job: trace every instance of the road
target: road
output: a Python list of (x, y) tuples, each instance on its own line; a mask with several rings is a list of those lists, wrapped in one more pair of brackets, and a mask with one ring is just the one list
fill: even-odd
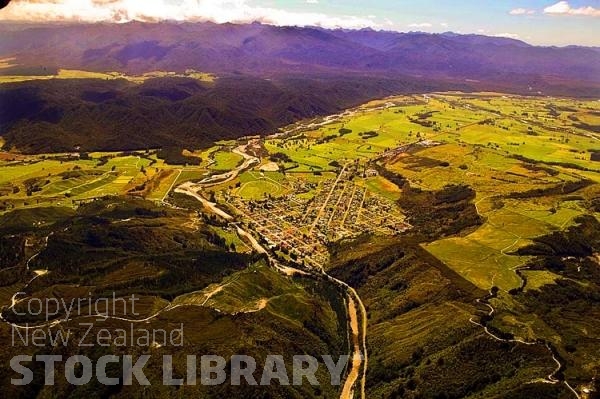
[(173, 188), (182, 173), (182, 169), (178, 169), (178, 174), (173, 181), (169, 188), (166, 192), (161, 200), (162, 203), (164, 203), (168, 195)]
[(336, 187), (339, 183), (348, 165), (349, 164), (345, 164), (342, 169), (333, 185), (325, 201), (319, 211), (311, 228), (310, 233), (313, 233), (314, 229), (315, 229), (327, 206), (334, 192)]
[[(548, 342), (534, 341), (527, 341), (522, 339), (516, 338), (509, 339), (500, 337), (490, 331), (487, 325), (490, 320), (483, 322), (478, 321), (473, 317), (468, 320), (469, 322), (477, 326), (481, 327), (486, 335), (499, 342), (518, 344), (529, 346), (542, 345), (550, 352), (552, 359), (556, 365), (556, 368), (545, 378), (540, 378), (531, 382), (539, 382), (551, 384), (557, 384), (562, 383), (574, 394), (577, 399), (580, 399), (580, 395), (561, 374), (565, 366), (560, 359), (557, 351)], [(496, 298), (497, 293), (492, 290), (490, 290), (489, 294), (482, 298), (476, 300), (477, 303), (486, 306), (490, 311), (487, 313), (488, 319), (493, 318), (496, 312), (494, 307), (489, 303), (490, 299)], [(525, 287), (524, 283), (523, 276), (517, 272), (517, 276), (523, 281), (521, 287)], [(518, 267), (515, 271), (519, 270)]]
[[(313, 277), (326, 280), (343, 288), (347, 292), (348, 306), (348, 322), (351, 332), (352, 360), (349, 373), (343, 386), (340, 399), (351, 399), (356, 388), (356, 382), (360, 376), (361, 384), (361, 399), (366, 399), (365, 386), (368, 361), (366, 341), (367, 331), (367, 314), (366, 309), (356, 290), (344, 282), (329, 275), (320, 267), (315, 271), (305, 271), (286, 265), (281, 265), (276, 259), (272, 258), (268, 250), (263, 247), (253, 235), (234, 223), (239, 237), (247, 240), (256, 251), (267, 255), (272, 266), (280, 272), (288, 276), (294, 274), (309, 275)], [(190, 182), (178, 186), (175, 191), (191, 196), (201, 202), (206, 209), (229, 221), (234, 221), (234, 217), (221, 209), (214, 203), (209, 201), (200, 194), (203, 189), (230, 181), (247, 169), (260, 163), (260, 159), (246, 153), (247, 145), (237, 147), (233, 152), (244, 157), (244, 162), (233, 170), (206, 178), (195, 184)]]

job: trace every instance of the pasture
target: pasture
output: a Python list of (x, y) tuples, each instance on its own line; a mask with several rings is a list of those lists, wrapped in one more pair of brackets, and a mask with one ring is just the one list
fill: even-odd
[(171, 166), (151, 155), (140, 153), (136, 155), (113, 153), (94, 153), (83, 159), (68, 157), (64, 154), (50, 154), (35, 156), (26, 156), (23, 160), (0, 162), (0, 212), (22, 207), (51, 206), (77, 206), (78, 202), (106, 196), (124, 195), (128, 194), (140, 196), (153, 200), (162, 200), (175, 184), (190, 180), (200, 179), (207, 173), (206, 169), (194, 166), (184, 167)]
[[(323, 181), (334, 178), (344, 163), (359, 161), (359, 171), (374, 167), (374, 163), (407, 180), (411, 187), (427, 191), (437, 191), (448, 185), (467, 185), (475, 191), (474, 205), (483, 219), (482, 226), (461, 236), (441, 239), (424, 245), (428, 251), (480, 288), (487, 289), (495, 285), (506, 291), (519, 286), (520, 281), (513, 271), (529, 259), (514, 255), (517, 249), (530, 243), (533, 238), (570, 226), (576, 217), (587, 212), (587, 203), (599, 195), (600, 163), (591, 160), (592, 151), (600, 148), (600, 136), (589, 129), (600, 122), (600, 102), (536, 97), (529, 98), (486, 93), (478, 94), (437, 93), (426, 96), (416, 95), (375, 101), (349, 111), (340, 117), (295, 124), (295, 133), (262, 139), (262, 144), (267, 153), (261, 163), (270, 162), (285, 171), (260, 171), (258, 166), (244, 172), (231, 181), (209, 189), (222, 201), (224, 192), (248, 201), (293, 194), (306, 201), (312, 199)], [(0, 204), (6, 209), (47, 205), (76, 206), (77, 202), (108, 195), (133, 194), (161, 202), (176, 184), (236, 168), (244, 159), (231, 151), (239, 144), (232, 139), (193, 153), (202, 159), (202, 165), (185, 167), (169, 165), (152, 154), (92, 153), (89, 159), (60, 159), (55, 156), (32, 156), (18, 161), (0, 161)], [(364, 176), (357, 172), (353, 182), (380, 196), (396, 202), (403, 195), (402, 190), (383, 176)], [(63, 77), (85, 77), (108, 78), (100, 73), (92, 75), (78, 71), (61, 71)], [(564, 192), (564, 187), (584, 181), (591, 182), (570, 192)], [(389, 149), (398, 149), (392, 156), (381, 158)]]
[[(600, 118), (600, 102), (548, 98), (528, 98), (487, 93), (473, 95), (436, 93), (428, 96), (398, 97), (365, 105), (336, 120), (315, 128), (313, 124), (296, 134), (265, 140), (265, 148), (271, 153), (283, 153), (297, 166), (293, 170), (299, 172), (312, 172), (336, 169), (334, 164), (357, 160), (364, 165), (387, 150), (428, 139), (434, 144), (413, 147), (382, 163), (387, 169), (407, 179), (413, 187), (429, 191), (439, 190), (450, 184), (471, 186), (476, 192), (475, 204), (485, 223), (480, 228), (463, 237), (446, 238), (426, 245), (427, 250), (479, 287), (487, 289), (494, 285), (506, 290), (520, 286), (520, 281), (513, 271), (529, 259), (513, 254), (517, 249), (530, 243), (533, 238), (570, 226), (576, 217), (587, 212), (584, 204), (598, 193), (587, 188), (577, 190), (573, 196), (561, 191), (566, 184), (588, 180), (600, 184), (600, 163), (591, 161), (591, 150), (600, 148), (600, 136), (585, 128), (585, 124), (597, 126)], [(401, 197), (401, 191), (382, 177), (372, 177), (358, 181), (373, 192), (393, 200)]]
[(243, 157), (239, 155), (232, 152), (226, 151), (218, 151), (211, 154), (214, 164), (210, 165), (210, 169), (217, 171), (228, 171), (235, 168), (240, 163), (243, 161)]
[(254, 171), (241, 174), (238, 179), (239, 186), (234, 193), (247, 200), (256, 200), (263, 199), (268, 196), (279, 197), (283, 195), (287, 192), (286, 188), (282, 185), (283, 176), (277, 172), (258, 172)]
[[(36, 80), (42, 80), (59, 79), (63, 80), (86, 79), (111, 80), (123, 79), (133, 83), (140, 84), (151, 79), (169, 77), (184, 77), (206, 82), (213, 82), (216, 78), (214, 75), (193, 70), (189, 70), (183, 73), (170, 72), (164, 71), (158, 71), (148, 72), (141, 75), (130, 75), (118, 72), (98, 72), (79, 70), (63, 69), (59, 69), (56, 74), (50, 75), (0, 75), (0, 84), (5, 83), (12, 83)], [(0, 69), (9, 65), (0, 61)]]

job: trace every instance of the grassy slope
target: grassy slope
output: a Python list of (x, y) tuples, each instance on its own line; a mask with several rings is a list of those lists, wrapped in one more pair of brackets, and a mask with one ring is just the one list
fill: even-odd
[[(333, 272), (341, 277), (360, 274), (368, 274), (358, 290), (369, 312), (369, 338), (370, 358), (368, 380), (368, 397), (397, 398), (411, 398), (508, 397), (519, 392), (525, 384), (552, 371), (553, 363), (548, 353), (538, 349), (498, 343), (486, 337), (480, 328), (469, 323), (469, 319), (483, 310), (476, 307), (474, 300), (484, 292), (468, 282), (419, 247), (413, 239), (380, 240), (375, 249), (372, 241), (365, 239), (337, 249)], [(553, 387), (548, 390), (545, 384), (532, 384), (531, 389), (539, 395), (543, 392), (549, 397), (559, 397), (562, 389)]]
[[(311, 280), (296, 280), (282, 276), (251, 256), (229, 252), (216, 241), (207, 226), (190, 224), (193, 213), (158, 207), (143, 201), (112, 200), (101, 201), (79, 208), (76, 216), (56, 213), (49, 208), (45, 214), (29, 215), (32, 210), (22, 210), (18, 222), (28, 218), (47, 220), (42, 230), (20, 225), (20, 234), (31, 238), (54, 230), (47, 246), (31, 265), (32, 269), (48, 269), (49, 273), (39, 278), (26, 290), (28, 296), (41, 298), (56, 297), (66, 299), (91, 296), (97, 298), (116, 291), (118, 296), (136, 294), (140, 299), (136, 311), (140, 315), (122, 314), (126, 317), (141, 318), (154, 314), (168, 304), (181, 305), (151, 320), (143, 328), (171, 330), (183, 323), (185, 340), (184, 347), (143, 348), (97, 347), (82, 349), (73, 345), (60, 349), (63, 354), (82, 353), (95, 358), (107, 353), (139, 355), (143, 353), (152, 354), (152, 359), (145, 369), (148, 378), (154, 382), (153, 394), (165, 397), (176, 395), (175, 388), (161, 386), (161, 359), (163, 354), (173, 354), (176, 373), (185, 374), (185, 354), (217, 354), (223, 356), (242, 353), (256, 357), (259, 362), (268, 354), (283, 354), (289, 362), (293, 354), (334, 354), (347, 352), (344, 304), (339, 293)], [(268, 389), (271, 397), (335, 397), (338, 388), (330, 386), (322, 364), (318, 376), (322, 386), (247, 388), (224, 386), (212, 388), (198, 386), (183, 388), (184, 396), (218, 397), (247, 395), (252, 391), (254, 395), (264, 395)], [(41, 387), (37, 381), (24, 390), (9, 384), (10, 373), (1, 373), (2, 385), (9, 388), (8, 395), (82, 395), (94, 390), (99, 396), (111, 394), (111, 389), (95, 383), (82, 387), (70, 386), (60, 379), (55, 387)], [(4, 363), (16, 353), (52, 353), (50, 346), (38, 347), (7, 346), (0, 354)], [(110, 319), (96, 324), (95, 329), (106, 328), (113, 332), (118, 328), (130, 329), (127, 322)], [(5, 305), (11, 301), (8, 292), (13, 288), (20, 289), (31, 273), (21, 270), (21, 278), (14, 284), (6, 285), (7, 295), (1, 295)], [(139, 397), (139, 387), (117, 387), (115, 392), (121, 397)], [(82, 332), (79, 323), (87, 320), (77, 318), (62, 325), (73, 330), (75, 339), (80, 339)], [(5, 229), (17, 222), (10, 213), (2, 217), (1, 227)], [(5, 342), (10, 339), (10, 328), (3, 323), (0, 327), (0, 339)], [(87, 314), (88, 310), (83, 304), (79, 314)], [(23, 269), (24, 256), (17, 265)]]

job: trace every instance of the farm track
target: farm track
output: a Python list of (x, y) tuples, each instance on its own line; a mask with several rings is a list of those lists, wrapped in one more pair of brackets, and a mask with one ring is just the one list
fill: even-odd
[[(487, 307), (489, 311), (486, 316), (478, 321), (473, 317), (469, 318), (469, 322), (477, 326), (481, 327), (486, 335), (499, 342), (518, 344), (529, 346), (535, 346), (533, 345), (543, 346), (548, 350), (553, 360), (557, 366), (547, 377), (536, 380), (531, 382), (541, 382), (555, 385), (556, 384), (562, 383), (574, 394), (577, 399), (580, 399), (580, 395), (568, 382), (564, 377), (563, 373), (566, 367), (565, 361), (560, 356), (557, 350), (551, 343), (544, 340), (529, 341), (516, 338), (502, 338), (495, 334), (488, 328), (488, 324), (492, 321), (495, 315), (496, 310), (489, 301), (497, 297), (497, 291), (492, 289), (485, 297), (477, 299), (476, 302), (481, 305)], [(522, 266), (512, 269), (521, 281), (520, 290), (526, 288), (527, 280), (521, 271), (530, 269)]]
[(574, 394), (577, 399), (580, 399), (580, 395), (568, 382), (562, 375), (566, 366), (555, 348), (549, 343), (545, 341), (527, 341), (519, 339), (508, 339), (499, 337), (489, 330), (487, 324), (490, 322), (494, 315), (495, 311), (494, 307), (488, 301), (496, 297), (496, 293), (490, 292), (486, 297), (477, 299), (477, 303), (487, 307), (491, 310), (487, 315), (490, 320), (482, 321), (476, 321), (473, 317), (469, 319), (471, 323), (482, 328), (486, 335), (499, 342), (518, 344), (529, 346), (538, 345), (544, 346), (549, 352), (553, 360), (556, 364), (556, 368), (545, 378), (532, 381), (532, 382), (541, 382), (555, 385), (556, 384), (562, 383)]

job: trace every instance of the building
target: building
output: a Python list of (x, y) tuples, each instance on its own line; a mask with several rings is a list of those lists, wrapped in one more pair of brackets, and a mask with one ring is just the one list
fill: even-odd
[(367, 169), (365, 172), (365, 176), (368, 177), (376, 177), (378, 176), (378, 172), (374, 169)]
[(581, 399), (600, 399), (600, 381), (598, 381), (595, 376), (589, 384), (582, 387), (582, 392)]

